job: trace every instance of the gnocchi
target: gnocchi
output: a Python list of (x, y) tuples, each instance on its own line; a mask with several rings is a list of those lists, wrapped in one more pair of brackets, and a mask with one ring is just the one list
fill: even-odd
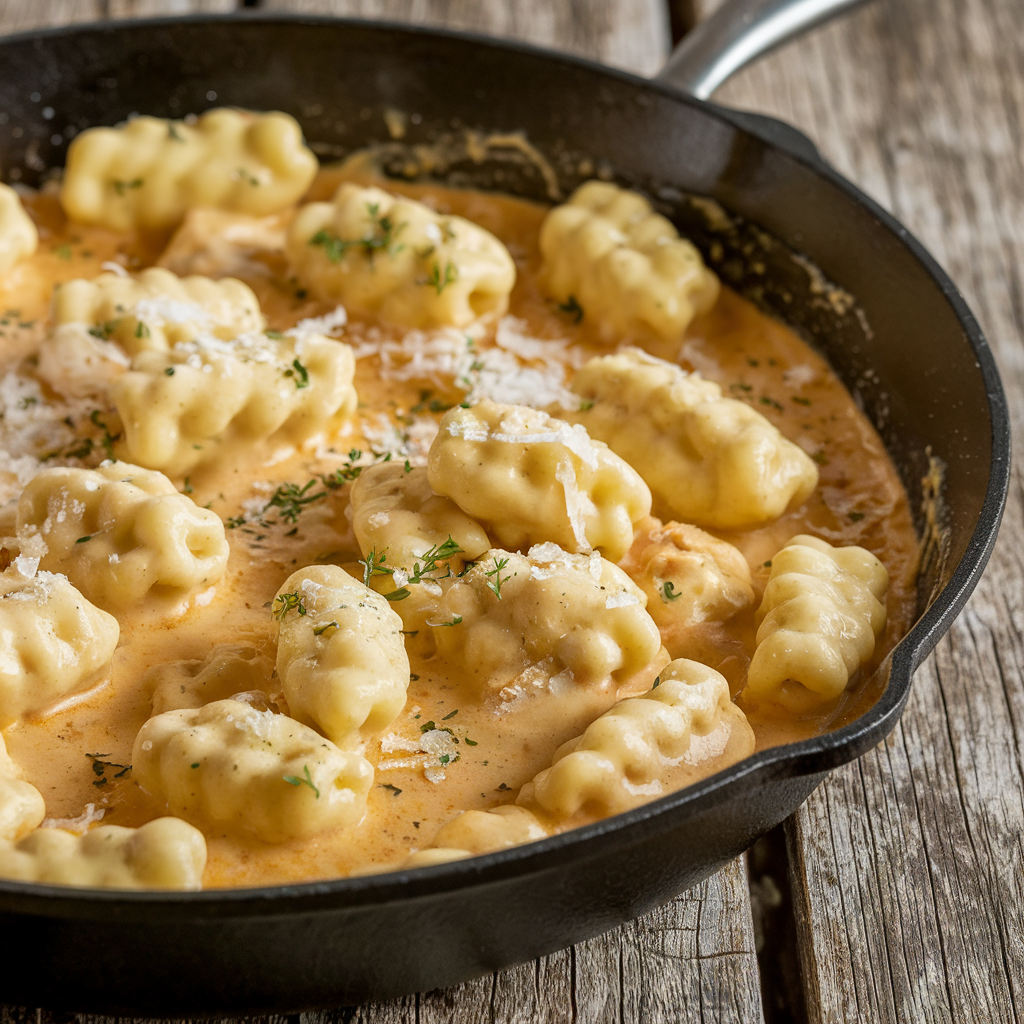
[(573, 426), (531, 408), (484, 401), (471, 408), (455, 408), (445, 414), (428, 455), (428, 480), (436, 493), (452, 499), (504, 547), (523, 550), (550, 541), (570, 552), (585, 554), (597, 549), (613, 562), (622, 557), (632, 542), (633, 524), (650, 513), (651, 493), (639, 474), (601, 441), (592, 440), (583, 427)]
[(122, 610), (149, 597), (177, 601), (219, 582), (227, 569), (228, 551), (222, 522), (212, 511), (198, 508), (188, 496), (179, 493), (165, 475), (124, 462), (106, 462), (96, 469), (53, 468), (40, 472), (24, 490), (17, 506), (17, 535), (39, 535), (48, 549), (40, 564), (50, 572), (63, 573), (94, 603), (105, 609)]
[(277, 670), (292, 717), (314, 726), (344, 749), (388, 727), (405, 705), (410, 673), (400, 618), (385, 599), (334, 565), (313, 565), (292, 574), (277, 593), (273, 609), (279, 623)]
[(177, 226), (191, 208), (208, 207), (260, 216), (280, 211), (299, 199), (311, 183), (319, 163), (304, 143), (298, 122), (280, 111), (260, 114), (219, 107), (200, 116), (193, 124), (140, 115), (115, 128), (99, 127), (80, 132), (70, 143), (60, 199), (70, 219), (123, 232), (136, 230), (165, 231)]
[(22, 260), (35, 252), (38, 244), (38, 232), (34, 223), (25, 210), (17, 191), (5, 184), (0, 184), (0, 273), (8, 273)]
[(330, 203), (312, 203), (300, 209), (288, 233), (287, 251), (298, 278), (321, 299), (343, 302), (350, 311), (372, 315), (409, 328), (464, 327), (483, 317), (503, 314), (515, 280), (515, 265), (507, 250), (493, 235), (462, 217), (439, 215), (424, 204), (390, 194), (378, 188), (363, 188), (348, 182), (340, 187)]
[(137, 734), (132, 759), (135, 780), (171, 813), (210, 831), (250, 833), (267, 844), (307, 839), (324, 831), (357, 825), (365, 812), (367, 794), (373, 778), (373, 768), (359, 753), (343, 751), (311, 729), (285, 716), (230, 699), (212, 702), (200, 708), (169, 711), (149, 719)]
[(889, 576), (883, 564), (873, 554), (858, 546), (835, 548), (826, 542), (805, 534), (795, 537), (773, 557), (770, 576), (759, 611), (755, 651), (749, 667), (744, 696), (752, 702), (773, 701), (799, 713), (838, 699), (856, 673), (869, 663), (886, 621), (885, 599)]
[(196, 890), (200, 888), (207, 855), (206, 842), (201, 832), (177, 818), (163, 817), (151, 821), (136, 829), (110, 825), (98, 827), (80, 836), (57, 828), (39, 828), (19, 841), (0, 840), (0, 878), (49, 884), (125, 889), (159, 889)]
[(158, 715), (166, 711), (199, 708), (207, 704), (241, 694), (269, 697), (274, 660), (251, 644), (217, 644), (204, 659), (179, 660), (154, 666), (145, 676), (145, 689), (152, 694), (151, 702), (153, 715)]
[(64, 576), (36, 569), (35, 559), (22, 556), (0, 575), (0, 728), (41, 712), (62, 698), (87, 689), (99, 682), (107, 670), (120, 634), (116, 618), (90, 603)]
[(804, 502), (818, 484), (818, 470), (811, 458), (760, 414), (741, 401), (723, 397), (719, 385), (633, 348), (596, 358), (581, 368), (571, 387), (583, 399), (578, 411), (564, 413), (566, 419), (583, 427), (637, 469), (654, 494), (656, 514), (716, 530), (752, 529), (770, 522)]
[(229, 458), (239, 447), (250, 448), (259, 441), (285, 448), (308, 443), (338, 430), (355, 408), (356, 394), (353, 386), (354, 362), (350, 349), (321, 335), (303, 333), (275, 340), (264, 335), (248, 335), (223, 343), (211, 338), (176, 345), (169, 353), (143, 352), (133, 360), (131, 369), (116, 379), (109, 392), (123, 424), (124, 437), (119, 446), (124, 458), (177, 477), (218, 459)]
[(38, 789), (30, 783), (19, 778), (18, 768), (8, 755), (2, 735), (0, 735), (0, 843), (17, 841), (40, 825), (45, 815), (45, 802)]
[(645, 609), (647, 597), (619, 568), (596, 553), (586, 556), (571, 554), (549, 542), (532, 548), (526, 555), (499, 549), (488, 550), (464, 576), (442, 581), (443, 594), (425, 615), (424, 627), (429, 628), (439, 657), (458, 670), (459, 676), (481, 695), (500, 691), (525, 674), (541, 671), (552, 687), (621, 685), (649, 665), (659, 653), (661, 642), (656, 626)]
[(540, 280), (549, 294), (562, 305), (574, 305), (580, 316), (595, 323), (604, 340), (633, 339), (658, 354), (674, 359), (681, 347), (684, 332), (694, 316), (712, 308), (719, 294), (719, 279), (706, 267), (698, 250), (688, 240), (681, 238), (670, 220), (653, 212), (647, 200), (637, 193), (606, 182), (590, 181), (580, 186), (565, 204), (550, 210), (541, 228), (539, 242), (544, 261)]

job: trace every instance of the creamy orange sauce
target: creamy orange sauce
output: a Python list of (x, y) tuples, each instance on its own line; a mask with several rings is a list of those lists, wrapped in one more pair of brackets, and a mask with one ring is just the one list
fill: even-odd
[[(870, 669), (827, 714), (795, 719), (780, 712), (750, 713), (759, 748), (815, 735), (864, 710), (884, 688), (884, 657), (913, 621), (918, 548), (906, 494), (876, 432), (826, 363), (788, 328), (766, 316), (726, 288), (713, 310), (690, 325), (680, 363), (721, 384), (728, 395), (749, 402), (817, 460), (821, 484), (804, 506), (762, 529), (720, 536), (740, 548), (750, 566), (759, 604), (772, 556), (790, 537), (807, 531), (834, 544), (861, 544), (880, 558), (890, 574), (887, 628)], [(387, 733), (389, 750), (371, 742), (365, 754), (378, 770), (362, 825), (300, 844), (267, 845), (236, 836), (210, 836), (205, 886), (253, 885), (336, 876), (399, 864), (459, 810), (488, 808), (513, 801), (518, 788), (550, 763), (552, 752), (622, 696), (648, 689), (664, 659), (620, 689), (580, 690), (568, 699), (540, 696), (497, 714), (458, 679), (448, 677), (409, 640), (413, 678), (404, 712)], [(166, 661), (204, 658), (215, 643), (247, 643), (274, 656), (269, 603), (288, 574), (312, 562), (334, 562), (360, 575), (359, 552), (345, 514), (348, 488), (337, 488), (306, 504), (293, 523), (271, 513), (228, 529), (231, 555), (226, 579), (170, 616), (161, 607), (134, 609), (120, 617), (121, 635), (109, 679), (39, 720), (21, 722), (5, 732), (10, 753), (45, 797), (48, 817), (137, 826), (163, 812), (119, 766), (128, 766), (135, 734), (151, 713), (146, 671)], [(303, 484), (337, 469), (350, 449), (373, 450), (376, 442), (364, 429), (381, 412), (401, 431), (439, 418), (463, 393), (436, 380), (383, 381), (377, 354), (359, 359), (356, 380), (361, 410), (349, 433), (330, 442), (331, 451), (292, 453), (267, 465), (254, 460), (204, 469), (176, 484), (201, 505), (208, 505), (227, 523), (283, 482)], [(130, 238), (66, 223), (54, 195), (43, 194), (25, 204), (40, 227), (40, 250), (0, 287), (0, 365), (5, 371), (32, 353), (45, 333), (51, 289), (56, 282), (97, 275), (106, 259), (136, 270), (156, 262), (167, 239)], [(477, 222), (504, 242), (517, 262), (518, 278), (508, 312), (524, 321), (530, 337), (566, 341), (587, 356), (604, 352), (583, 325), (545, 299), (537, 287), (537, 233), (546, 208), (510, 197), (388, 181), (384, 186)], [(282, 255), (268, 254), (244, 266), (223, 268), (255, 289), (271, 329), (283, 329), (333, 308), (310, 300), (291, 279)], [(446, 767), (444, 781), (431, 781), (400, 747), (414, 744), (426, 722), (443, 723), (458, 740), (459, 759)], [(727, 623), (712, 662), (739, 691), (753, 647), (754, 609)], [(351, 345), (402, 337), (397, 328), (352, 320), (341, 337)], [(346, 171), (327, 170), (314, 183), (311, 197), (328, 196)], [(274, 690), (273, 679), (253, 679), (252, 689)]]

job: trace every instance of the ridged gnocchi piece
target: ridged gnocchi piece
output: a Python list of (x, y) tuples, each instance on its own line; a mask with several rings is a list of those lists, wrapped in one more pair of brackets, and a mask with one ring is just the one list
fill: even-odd
[(282, 715), (256, 709), (238, 700), (221, 700), (196, 709), (169, 711), (149, 719), (138, 733), (133, 750), (133, 778), (173, 814), (213, 833), (248, 833), (270, 844), (305, 839), (324, 831), (356, 825), (365, 813), (367, 794), (373, 778), (373, 768), (359, 753), (343, 751), (310, 728)]
[(84, 324), (94, 337), (115, 342), (129, 357), (144, 351), (166, 351), (179, 342), (194, 341), (200, 334), (209, 334), (227, 341), (245, 332), (261, 332), (266, 324), (257, 298), (247, 284), (232, 278), (213, 279), (200, 276), (179, 277), (164, 268), (150, 267), (134, 277), (110, 272), (103, 273), (94, 279), (74, 279), (55, 286), (52, 304), (52, 317), (55, 328), (67, 324)]
[(671, 359), (678, 353), (686, 327), (697, 313), (707, 312), (714, 304), (720, 291), (717, 276), (705, 266), (697, 247), (679, 235), (672, 222), (654, 212), (647, 200), (637, 193), (605, 182), (589, 181), (580, 186), (566, 203), (551, 210), (542, 224), (539, 240), (543, 261), (540, 281), (549, 295), (561, 304), (576, 303), (586, 321), (594, 323), (605, 340), (628, 338)]
[(110, 825), (97, 827), (81, 836), (56, 828), (39, 828), (16, 843), (0, 840), (0, 878), (37, 883), (124, 889), (198, 890), (202, 888), (202, 877), (207, 857), (206, 843), (202, 833), (184, 821), (171, 817), (163, 817), (149, 822), (136, 829)]
[(0, 273), (7, 273), (21, 260), (35, 252), (38, 244), (38, 233), (34, 223), (26, 212), (16, 191), (6, 184), (0, 184)]
[(773, 558), (769, 579), (757, 616), (758, 626), (754, 655), (750, 663), (744, 697), (754, 703), (773, 702), (798, 713), (815, 708), (839, 698), (854, 674), (869, 663), (886, 621), (885, 598), (889, 576), (883, 564), (870, 552), (857, 546), (835, 548), (826, 542), (804, 534), (792, 538)]
[(742, 711), (731, 702), (728, 683), (718, 672), (697, 662), (681, 659), (671, 662), (660, 674), (660, 683), (642, 696), (623, 699), (594, 721), (581, 736), (564, 744), (556, 753), (552, 764), (522, 788), (516, 802), (555, 826), (566, 827), (620, 813), (685, 786), (734, 764), (754, 751), (754, 735)]
[(223, 578), (229, 554), (223, 523), (214, 512), (198, 507), (187, 495), (179, 493), (166, 476), (127, 462), (105, 462), (97, 469), (55, 468), (42, 471), (25, 487), (17, 506), (17, 535), (39, 534), (48, 549), (40, 564), (49, 571), (63, 573), (91, 601), (105, 609), (122, 610), (150, 596), (178, 601), (192, 592), (212, 586)]
[(233, 449), (262, 442), (288, 448), (333, 434), (355, 409), (354, 360), (350, 347), (320, 335), (303, 333), (276, 338), (251, 334), (225, 342), (210, 338), (177, 344), (168, 353), (144, 352), (135, 357), (131, 368), (112, 384), (109, 395), (123, 423), (124, 435), (118, 451), (126, 459), (177, 477), (218, 458), (229, 457)]
[(154, 666), (146, 673), (143, 686), (152, 693), (152, 714), (157, 715), (170, 710), (198, 708), (210, 703), (244, 693), (248, 694), (257, 691), (267, 695), (274, 666), (274, 660), (251, 644), (219, 644), (214, 646), (206, 658), (173, 661)]
[(765, 418), (743, 402), (723, 397), (720, 386), (637, 349), (626, 349), (615, 354), (591, 359), (579, 370), (571, 388), (582, 400), (579, 410), (562, 414), (568, 421), (579, 424), (637, 469), (651, 489), (657, 515), (717, 530), (740, 530), (762, 526), (803, 503), (818, 484), (818, 471), (812, 459)]
[(320, 299), (341, 302), (352, 312), (375, 315), (398, 325), (415, 328), (448, 326), (463, 327), (485, 316), (498, 316), (505, 312), (515, 279), (515, 263), (501, 242), (483, 228), (461, 217), (439, 214), (426, 205), (373, 188), (344, 183), (329, 203), (311, 203), (300, 209), (288, 232), (287, 251), (298, 280)]
[(193, 124), (140, 115), (115, 128), (101, 127), (86, 129), (71, 142), (59, 200), (70, 219), (126, 233), (134, 229), (167, 230), (177, 225), (191, 208), (208, 207), (260, 216), (277, 212), (296, 202), (308, 188), (319, 167), (315, 155), (304, 145), (300, 125), (290, 116), (281, 112), (257, 113), (219, 107), (202, 114)]
[(24, 560), (20, 558), (0, 575), (0, 729), (40, 711), (66, 696), (87, 689), (99, 680), (108, 667), (119, 637), (119, 627), (116, 618), (89, 602), (64, 576), (40, 570), (26, 577), (16, 567)]
[(505, 548), (524, 550), (536, 544), (552, 542), (572, 553), (588, 553), (595, 548), (614, 562), (623, 556), (633, 541), (633, 524), (650, 513), (651, 493), (638, 472), (600, 441), (592, 440), (586, 430), (527, 407), (484, 401), (470, 408), (455, 407), (445, 414), (428, 454), (428, 479), (435, 493), (451, 498)]
[(39, 826), (45, 816), (45, 801), (35, 786), (19, 778), (19, 770), (7, 753), (5, 742), (0, 734), (0, 841), (16, 841)]
[(459, 677), (482, 694), (498, 691), (526, 672), (539, 668), (554, 686), (622, 684), (647, 666), (659, 653), (661, 643), (656, 626), (645, 609), (647, 597), (619, 568), (596, 553), (586, 556), (567, 553), (551, 542), (533, 547), (526, 556), (501, 549), (489, 549), (465, 575), (441, 581), (442, 595), (426, 615), (424, 625), (431, 628), (438, 655), (457, 670)]
[(748, 563), (738, 549), (694, 526), (673, 522), (663, 524), (654, 518), (639, 524), (633, 545), (619, 565), (648, 597), (647, 610), (659, 627), (663, 641), (671, 657), (705, 661), (726, 641), (720, 626), (753, 605), (755, 599)]
[(341, 747), (349, 747), (388, 727), (403, 709), (410, 678), (410, 667), (404, 644), (402, 620), (385, 599), (334, 565), (312, 565), (293, 573), (280, 588), (272, 607), (279, 626), (277, 670), (292, 717), (312, 725)]
[(349, 506), (354, 534), (365, 559), (372, 553), (386, 558), (385, 566), (404, 570), (397, 581), (387, 573), (372, 578), (373, 583), (382, 583), (381, 592), (391, 592), (404, 585), (406, 577), (425, 553), (443, 548), (450, 538), (458, 550), (446, 559), (453, 572), (461, 571), (466, 561), (472, 561), (491, 547), (486, 532), (479, 524), (464, 513), (453, 500), (436, 494), (431, 488), (426, 467), (405, 467), (401, 462), (385, 462), (365, 468), (352, 486)]
[(406, 862), (405, 867), (422, 867), (497, 851), (547, 837), (549, 831), (528, 809), (514, 805), (504, 805), (486, 811), (474, 810), (463, 812), (441, 827), (431, 842), (431, 846), (410, 856)]

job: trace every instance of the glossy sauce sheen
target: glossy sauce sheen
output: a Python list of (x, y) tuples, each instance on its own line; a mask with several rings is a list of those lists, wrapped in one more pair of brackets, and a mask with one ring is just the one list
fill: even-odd
[[(835, 544), (862, 544), (881, 559), (890, 574), (887, 629), (873, 659), (874, 674), (859, 681), (827, 715), (797, 719), (760, 713), (750, 717), (760, 748), (818, 734), (864, 710), (884, 687), (884, 657), (913, 621), (918, 550), (906, 494), (874, 429), (821, 357), (786, 328), (725, 288), (713, 310), (690, 325), (680, 363), (721, 384), (726, 394), (747, 401), (816, 458), (821, 484), (804, 506), (762, 529), (720, 536), (739, 547), (749, 562), (759, 604), (772, 556), (790, 537), (806, 531)], [(513, 801), (518, 788), (550, 763), (553, 751), (621, 697), (648, 689), (663, 660), (621, 687), (537, 697), (498, 714), (416, 655), (415, 638), (409, 640), (413, 677), (404, 714), (365, 753), (377, 769), (367, 814), (360, 827), (305, 842), (270, 846), (232, 836), (210, 835), (205, 887), (251, 885), (330, 877), (399, 865), (411, 851), (427, 846), (438, 828), (459, 810), (488, 808)], [(43, 794), (50, 820), (101, 816), (104, 824), (138, 825), (162, 812), (119, 766), (128, 766), (135, 734), (151, 713), (145, 671), (162, 662), (205, 657), (216, 643), (247, 643), (273, 657), (274, 639), (268, 604), (291, 571), (316, 561), (337, 562), (359, 576), (359, 553), (345, 514), (346, 487), (306, 504), (296, 521), (227, 529), (232, 554), (225, 580), (170, 618), (161, 609), (140, 609), (123, 616), (110, 679), (40, 720), (21, 723), (7, 731), (8, 750)], [(381, 411), (402, 428), (438, 419), (463, 394), (439, 381), (382, 381), (377, 355), (358, 360), (356, 382), (361, 408), (349, 434), (330, 442), (337, 454), (293, 453), (269, 465), (239, 459), (176, 483), (200, 505), (208, 504), (226, 522), (239, 514), (244, 500), (268, 494), (283, 481), (302, 483), (334, 470), (350, 448), (373, 449), (360, 425)], [(67, 225), (54, 196), (45, 193), (25, 202), (40, 227), (40, 251), (13, 272), (0, 294), (0, 350), (4, 370), (32, 352), (45, 332), (50, 292), (55, 282), (100, 274), (100, 264), (120, 254), (131, 270), (155, 263), (164, 242)], [(510, 197), (389, 182), (384, 185), (486, 227), (506, 244), (517, 262), (518, 279), (508, 312), (526, 322), (525, 333), (534, 338), (566, 340), (590, 355), (609, 351), (591, 343), (586, 327), (545, 300), (537, 288), (537, 233), (546, 208)], [(333, 308), (307, 300), (288, 275), (283, 256), (268, 253), (245, 266), (225, 265), (220, 274), (240, 277), (255, 289), (271, 329), (283, 329)], [(754, 610), (729, 622), (720, 646), (719, 667), (737, 690), (753, 648)], [(460, 757), (445, 767), (443, 781), (428, 781), (415, 749), (428, 721), (452, 730)], [(351, 321), (340, 337), (351, 344), (402, 335), (394, 328)], [(310, 197), (329, 197), (342, 176), (367, 180), (352, 169), (321, 172)], [(256, 678), (251, 688), (273, 691), (275, 681)]]

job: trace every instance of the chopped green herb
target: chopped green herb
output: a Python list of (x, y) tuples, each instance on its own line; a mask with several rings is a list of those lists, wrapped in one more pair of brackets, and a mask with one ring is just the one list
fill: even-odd
[(307, 785), (314, 792), (317, 799), (320, 797), (320, 791), (313, 782), (308, 765), (304, 765), (304, 777), (290, 776), (283, 776), (283, 781), (293, 786)]
[(77, 539), (75, 543), (78, 544), (84, 543), (89, 541), (93, 538), (91, 535), (87, 535), (81, 537)]
[(435, 724), (432, 720), (420, 726), (421, 733), (425, 733), (429, 731), (433, 731), (435, 728)]
[(437, 623), (429, 622), (427, 624), (435, 628), (456, 626), (463, 621), (463, 617), (460, 615), (455, 615), (451, 620)]
[(441, 765), (447, 765), (450, 760), (450, 756), (447, 754), (441, 754), (438, 759)]
[(315, 636), (322, 636), (328, 629), (335, 628), (335, 629), (340, 628), (338, 622), (332, 620), (332, 621), (323, 625), (314, 628), (313, 632)]
[(818, 451), (810, 457), (819, 465), (823, 466), (827, 465), (829, 460), (823, 451)]
[(458, 277), (458, 267), (450, 262), (446, 262), (443, 273), (439, 263), (434, 263), (426, 282), (429, 286), (433, 287), (439, 296), (447, 286), (455, 282)]
[(196, 762), (191, 764), (191, 769), (195, 769), (201, 766), (199, 762)]
[(381, 784), (381, 788), (389, 789), (395, 797), (396, 797), (402, 793), (402, 789), (397, 787), (392, 784)]
[(70, 260), (72, 257), (72, 251), (70, 245), (64, 244), (57, 247), (54, 251), (58, 258), (64, 260)]
[(771, 568), (772, 566), (772, 560), (767, 560), (762, 564), (762, 568)]
[(297, 484), (289, 482), (281, 485), (275, 490), (261, 512), (261, 516), (273, 508), (278, 508), (281, 520), (293, 524), (297, 522), (298, 517), (306, 506), (311, 503), (327, 496), (327, 491), (319, 491), (312, 494), (307, 493), (316, 485), (317, 480), (311, 479), (301, 487)]
[(305, 616), (307, 611), (301, 599), (300, 595), (296, 592), (281, 594), (276, 596), (272, 605), (272, 616), (280, 621), (284, 621), (288, 613), (293, 610), (297, 611), (300, 616)]
[(273, 340), (284, 340), (285, 336), (281, 331), (270, 329), (264, 331), (265, 336)]
[(458, 709), (451, 711), (448, 715), (442, 717), (442, 721), (447, 721), (454, 717), (458, 714)]
[(865, 518), (865, 513), (857, 511), (853, 511), (848, 514), (848, 518), (853, 522), (859, 522)]
[(89, 328), (88, 333), (92, 336), (100, 340), (107, 340), (114, 334), (120, 322), (120, 319), (112, 319)]
[(500, 791), (505, 792), (511, 791), (511, 787), (503, 782), (496, 788)]
[(595, 403), (591, 400), (581, 400), (578, 411), (583, 412), (588, 411), (592, 409)]
[(368, 587), (373, 576), (380, 575), (393, 575), (394, 571), (392, 568), (385, 567), (386, 555), (382, 553), (378, 558), (375, 549), (372, 549), (367, 556), (366, 561), (360, 560), (360, 564), (364, 566), (363, 584)]
[(811, 404), (810, 399), (800, 396), (791, 396), (791, 400), (795, 403), (804, 406), (810, 406)]
[(191, 495), (193, 492), (193, 488), (190, 482), (190, 478), (191, 477), (187, 476), (184, 478), (183, 491), (186, 495)]
[(464, 741), (467, 745), (474, 746), (478, 745), (478, 742), (471, 739), (468, 736), (464, 738)]
[(652, 689), (656, 688), (661, 685), (661, 680), (660, 676), (661, 675), (657, 676), (652, 685)]
[[(298, 358), (295, 358), (292, 363), (292, 367), (294, 371), (296, 389), (303, 389), (309, 387), (309, 375), (308, 371)], [(291, 376), (291, 370), (285, 374)]]
[(109, 754), (95, 753), (97, 754), (88, 753), (84, 755), (91, 760), (93, 773), (98, 777), (93, 783), (94, 787), (106, 784), (108, 780), (106, 776), (107, 769), (120, 769), (112, 774), (114, 779), (121, 778), (131, 772), (133, 766), (103, 760)]
[(184, 142), (186, 141), (185, 137), (180, 134), (175, 124), (172, 122), (168, 124), (168, 136), (171, 140), (179, 142)]
[(150, 330), (146, 324), (142, 321), (138, 321), (135, 330), (135, 337), (140, 339), (149, 338), (151, 334)]
[(660, 589), (662, 599), (667, 603), (676, 600), (682, 596), (680, 592), (676, 591), (674, 583), (670, 581), (666, 581)]
[(768, 396), (761, 396), (759, 400), (760, 404), (772, 407), (782, 412), (783, 407), (780, 403)]
[(260, 180), (244, 168), (238, 168), (236, 173), (239, 180), (246, 182), (249, 185), (255, 187), (260, 185)]
[(752, 391), (752, 385), (747, 384), (742, 382), (736, 382), (729, 385), (730, 389), (735, 390), (741, 390), (745, 392), (749, 392)]
[(115, 192), (118, 196), (123, 196), (127, 191), (140, 188), (144, 183), (142, 178), (136, 178), (130, 181), (113, 180), (112, 184)]
[(585, 312), (574, 295), (570, 295), (564, 303), (560, 303), (557, 308), (568, 316), (572, 317), (574, 323), (579, 324), (582, 320)]
[(164, 369), (164, 374), (168, 376), (173, 376), (175, 373), (175, 367), (169, 366)]
[(485, 572), (485, 576), (488, 577), (487, 587), (494, 593), (500, 601), (502, 597), (501, 592), (501, 585), (512, 578), (512, 573), (502, 578), (501, 573), (508, 565), (508, 557), (500, 558), (494, 557), (493, 562), (493, 568)]

